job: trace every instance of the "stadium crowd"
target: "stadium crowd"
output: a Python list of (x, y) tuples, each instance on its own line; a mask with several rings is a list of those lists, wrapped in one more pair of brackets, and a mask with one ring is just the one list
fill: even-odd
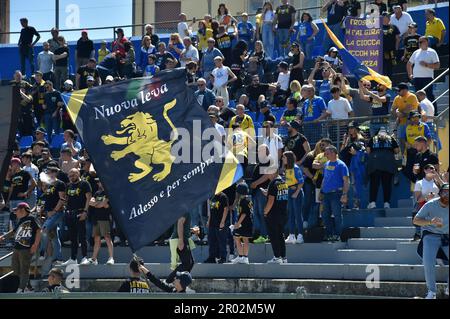
[[(376, 208), (379, 185), (383, 188), (383, 208), (390, 208), (393, 185), (397, 185), (401, 172), (414, 184), (415, 214), (428, 201), (438, 197), (439, 188), (448, 181), (448, 168), (440, 167), (438, 155), (432, 151), (440, 148), (434, 118), (437, 112), (432, 86), (425, 88), (434, 78), (434, 71), (440, 68), (439, 57), (435, 50), (444, 44), (446, 28), (433, 9), (426, 9), (426, 31), (424, 35), (417, 34), (418, 26), (407, 12), (406, 1), (375, 1), (383, 18), (383, 75), (392, 76), (394, 65), (404, 65), (407, 75), (392, 91), (382, 84), (363, 80), (358, 82), (342, 73), (344, 66), (337, 49), (325, 33), (322, 54), (316, 54), (314, 47), (319, 29), (308, 12), (302, 12), (297, 22), (295, 8), (284, 0), (277, 7), (268, 2), (257, 12), (255, 25), (245, 12), (238, 18), (230, 15), (225, 4), (220, 5), (215, 18), (205, 14), (194, 33), (185, 15), (181, 14), (176, 33), (171, 34), (168, 43), (162, 42), (152, 26), (147, 24), (140, 48), (134, 48), (121, 28), (116, 29), (117, 38), (110, 45), (104, 41), (97, 52), (87, 30), (82, 31), (76, 47), (77, 70), (75, 76), (68, 74), (69, 52), (65, 38), (56, 28), (52, 29), (52, 38), (45, 41), (34, 65), (33, 47), (40, 38), (39, 33), (23, 18), (19, 47), (21, 70), (16, 72), (10, 84), (20, 87), (21, 107), (16, 147), (2, 191), (3, 210), (11, 211), (10, 230), (15, 232), (13, 268), (20, 274), (20, 289), (26, 289), (31, 255), (37, 252), (42, 260), (50, 256), (55, 265), (77, 264), (79, 242), (81, 246), (81, 265), (98, 264), (97, 256), (103, 239), (108, 248), (109, 258), (106, 264), (114, 264), (113, 251), (115, 244), (126, 245), (126, 239), (114, 221), (107, 196), (64, 104), (61, 94), (141, 76), (151, 77), (164, 70), (184, 66), (187, 71), (186, 84), (191, 88), (198, 103), (208, 114), (223, 140), (243, 163), (245, 175), (242, 181), (195, 208), (184, 217), (185, 226), (184, 235), (173, 237), (171, 228), (153, 244), (167, 244), (171, 236), (184, 243), (183, 249), (190, 249), (189, 241), (208, 244), (210, 251), (208, 263), (248, 263), (249, 244), (271, 243), (274, 256), (268, 263), (287, 263), (286, 244), (300, 244), (306, 241), (339, 241), (342, 234), (342, 209)], [(341, 25), (346, 17), (362, 15), (359, 1), (328, 0), (322, 8), (331, 30), (342, 40), (344, 35)], [(71, 258), (63, 263), (61, 249), (65, 242), (71, 246)], [(34, 75), (30, 78), (24, 78), (27, 60)], [(352, 117), (371, 116), (360, 123)], [(134, 264), (129, 267), (138, 273), (140, 265)], [(51, 271), (53, 277), (61, 276), (56, 269)], [(251, 160), (250, 152), (257, 154), (255, 162)], [(280, 164), (275, 170), (268, 163)], [(414, 239), (420, 239), (420, 227)], [(94, 250), (88, 257), (88, 245)]]

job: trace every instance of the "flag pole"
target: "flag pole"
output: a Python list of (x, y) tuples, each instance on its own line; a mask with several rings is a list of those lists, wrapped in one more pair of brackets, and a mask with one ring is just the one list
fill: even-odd
[[(138, 267), (139, 271), (144, 278), (149, 288), (149, 291), (153, 292), (152, 288), (151, 287), (150, 282), (146, 275), (141, 270), (139, 266)], [(133, 252), (133, 260), (134, 260), (139, 264), (137, 265), (141, 265), (140, 261), (143, 261), (143, 259), (139, 257), (136, 253)]]

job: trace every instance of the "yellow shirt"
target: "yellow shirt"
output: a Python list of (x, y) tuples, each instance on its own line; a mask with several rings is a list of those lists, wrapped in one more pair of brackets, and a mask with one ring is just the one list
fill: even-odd
[(98, 51), (98, 63), (102, 62), (105, 56), (109, 54), (110, 52), (106, 47), (104, 50), (101, 47)]
[[(244, 114), (244, 118), (240, 121), (240, 128), (248, 133), (252, 136), (254, 136), (254, 125), (251, 117), (246, 114)], [(229, 127), (232, 128), (232, 127), (236, 122), (238, 118), (237, 114), (236, 116), (232, 117), (232, 118), (230, 121)]]
[[(317, 155), (314, 160), (320, 162), (318, 163), (324, 164), (328, 161), (327, 156), (326, 158), (325, 153), (321, 153)], [(323, 173), (323, 169), (321, 169), (316, 171), (314, 176), (313, 179), (315, 183), (316, 183), (318, 179)]]
[(248, 155), (248, 143), (249, 138), (251, 138), (248, 134), (241, 130), (235, 130), (233, 133), (228, 135), (228, 145), (232, 151), (235, 156), (239, 155), (247, 157)]
[(446, 30), (445, 26), (443, 22), (440, 18), (435, 17), (431, 22), (429, 21), (426, 22), (426, 27), (425, 36), (431, 36), (441, 40), (442, 32), (444, 30)]
[(258, 13), (255, 17), (256, 25), (259, 29), (260, 34), (261, 33), (262, 25), (262, 16), (263, 16), (261, 12), (259, 15)]
[(406, 124), (408, 115), (409, 115), (409, 112), (418, 110), (419, 104), (419, 103), (416, 96), (410, 92), (409, 92), (403, 97), (397, 95), (394, 100), (392, 105), (393, 109), (397, 109), (407, 117), (400, 118), (399, 124), (403, 125)]
[(212, 29), (208, 28), (207, 28), (204, 36), (198, 33), (197, 34), (198, 39), (198, 43), (197, 47), (199, 51), (205, 51), (207, 48), (208, 47), (207, 42), (208, 39), (213, 37), (213, 33)]
[(423, 123), (419, 123), (419, 125), (412, 125), (410, 124), (406, 126), (406, 140), (409, 146), (412, 147), (413, 147), (414, 143), (416, 138), (420, 136), (425, 136), (425, 124)]

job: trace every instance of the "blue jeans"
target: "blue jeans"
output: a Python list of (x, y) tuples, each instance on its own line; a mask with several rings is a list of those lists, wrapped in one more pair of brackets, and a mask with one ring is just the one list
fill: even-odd
[[(326, 229), (327, 236), (335, 235), (340, 236), (342, 229), (342, 219), (341, 204), (340, 199), (342, 195), (341, 191), (330, 193), (323, 193), (323, 210), (322, 215)], [(334, 226), (332, 222), (331, 214), (335, 215), (334, 216)]]
[[(449, 246), (442, 246), (441, 236), (436, 234), (427, 234), (423, 239), (423, 262), (426, 282), (428, 290), (436, 293), (436, 275), (435, 271), (436, 263), (436, 256), (439, 249), (441, 246), (448, 259), (449, 253)], [(448, 284), (448, 277), (447, 278), (447, 286)], [(448, 276), (448, 271), (446, 275)]]
[[(331, 30), (340, 41), (343, 42), (342, 31), (341, 25), (342, 24), (338, 23), (334, 25), (328, 25)], [(327, 32), (325, 30), (324, 34), (323, 45), (324, 52), (327, 53), (330, 47), (335, 46), (336, 46), (329, 36)]]
[(289, 29), (280, 29), (278, 28), (276, 33), (278, 42), (278, 56), (281, 57), (286, 57), (290, 49), (290, 36)]
[(254, 210), (254, 215), (253, 222), (254, 230), (258, 232), (262, 236), (267, 236), (267, 231), (265, 222), (264, 217), (264, 209), (266, 202), (266, 197), (262, 194), (261, 190), (257, 189), (252, 197)]
[(47, 219), (43, 225), (43, 229), (41, 239), (40, 249), (42, 254), (44, 254), (46, 250), (48, 243), (48, 233), (54, 229), (56, 230), (54, 238), (52, 239), (53, 253), (52, 260), (62, 260), (61, 244), (60, 239), (60, 232), (62, 221), (64, 216), (64, 212), (60, 211), (55, 213), (54, 215)]
[(353, 192), (353, 202), (354, 204), (356, 200), (360, 205), (362, 198), (362, 194), (364, 190), (364, 183), (363, 176), (358, 172), (356, 172), (350, 171), (350, 180)]
[(208, 231), (209, 235), (208, 237), (209, 251), (209, 258), (220, 258), (225, 260), (227, 255), (226, 245), (227, 243), (227, 231), (229, 231), (229, 228), (225, 227), (222, 230), (217, 227), (210, 227)]
[(60, 132), (60, 120), (58, 115), (55, 117), (53, 117), (51, 113), (46, 112), (44, 115), (44, 122), (46, 129), (48, 133), (49, 142), (51, 142), (52, 136), (52, 132), (54, 129), (54, 133), (57, 134)]
[(26, 60), (28, 60), (30, 65), (31, 70), (31, 74), (33, 74), (35, 69), (34, 58), (34, 48), (27, 47), (23, 48), (19, 47), (20, 60), (21, 66), (21, 71), (23, 76), (25, 77), (26, 75)]
[(300, 44), (303, 51), (305, 55), (305, 59), (312, 59), (313, 50), (314, 46), (314, 38), (311, 40), (304, 39), (300, 40)]
[(273, 58), (274, 48), (274, 41), (273, 24), (271, 23), (263, 23), (262, 30), (262, 41), (264, 45), (266, 56), (267, 57), (271, 59)]
[(296, 191), (289, 188), (288, 197), (289, 195), (288, 202), (288, 216), (289, 234), (295, 234), (296, 227), (299, 234), (303, 234), (303, 227), (302, 208), (303, 194), (303, 190), (301, 190), (296, 198), (292, 198), (292, 194)]
[(318, 223), (318, 212), (317, 205), (315, 202), (315, 185), (309, 182), (304, 182), (304, 193), (303, 206), (302, 210), (303, 220), (308, 221), (308, 229), (315, 227)]

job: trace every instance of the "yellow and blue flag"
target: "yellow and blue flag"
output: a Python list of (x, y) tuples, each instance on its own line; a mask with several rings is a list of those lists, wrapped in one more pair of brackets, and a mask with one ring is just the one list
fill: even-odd
[(108, 195), (114, 217), (127, 237), (131, 248), (135, 251), (156, 239), (181, 217), (212, 196), (236, 183), (243, 175), (242, 167), (228, 150), (223, 151), (220, 159), (216, 148), (207, 146), (217, 145), (213, 136), (201, 138), (206, 129), (215, 130), (208, 115), (200, 106), (189, 88), (185, 84), (186, 74), (184, 68), (160, 72), (156, 77), (132, 79), (62, 95), (70, 116), (77, 128), (97, 172)]
[(348, 51), (336, 36), (330, 29), (327, 25), (323, 19), (321, 19), (326, 30), (329, 36), (336, 46), (338, 50), (342, 60), (344, 64), (350, 73), (354, 74), (357, 80), (363, 80), (374, 81), (385, 86), (390, 89), (392, 88), (392, 83), (391, 79), (387, 76), (382, 75), (378, 73), (369, 67), (364, 65), (355, 57)]

